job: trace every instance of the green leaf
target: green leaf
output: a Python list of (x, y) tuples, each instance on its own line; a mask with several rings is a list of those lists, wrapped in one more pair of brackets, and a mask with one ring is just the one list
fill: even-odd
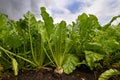
[(14, 75), (17, 76), (18, 74), (18, 64), (16, 60), (17, 59), (11, 58), (12, 62), (13, 72), (14, 70)]
[(98, 79), (99, 80), (107, 80), (111, 77), (115, 75), (120, 75), (120, 71), (119, 71), (116, 69), (110, 69), (102, 73)]
[(90, 42), (85, 44), (85, 48), (87, 51), (91, 51), (103, 54), (104, 53), (105, 53), (102, 47), (104, 47), (100, 44), (102, 43), (94, 42)]
[(53, 32), (53, 30), (54, 26), (52, 17), (50, 16), (49, 15), (46, 11), (47, 10), (43, 7), (41, 7), (41, 15), (44, 21), (46, 30), (47, 32), (48, 37), (50, 38), (50, 36)]
[(97, 64), (96, 61), (102, 60), (104, 56), (105, 55), (100, 54), (90, 51), (85, 51), (85, 56), (88, 67), (89, 66), (92, 71), (93, 69), (93, 68), (98, 66), (98, 62)]
[(43, 23), (39, 21), (37, 22), (36, 18), (35, 17), (31, 12), (27, 12), (25, 15), (25, 21), (28, 28), (29, 39), (30, 41), (31, 52), (33, 59), (33, 60), (38, 67), (39, 67), (43, 66), (45, 55), (43, 51), (44, 44), (46, 37), (45, 29), (43, 29)]
[(34, 30), (34, 29), (36, 26), (37, 22), (35, 16), (29, 11), (24, 15), (25, 19), (24, 18), (26, 26), (29, 28), (29, 27)]
[(67, 33), (66, 29), (66, 25), (65, 21), (60, 21), (62, 22), (58, 25), (56, 27), (55, 33), (54, 33), (52, 38), (53, 40), (53, 44), (55, 44), (55, 50), (58, 56), (58, 52), (59, 53), (61, 54), (64, 53), (65, 47), (65, 45), (68, 43), (66, 42), (65, 41), (67, 37), (67, 35), (66, 31)]
[(77, 65), (78, 67), (79, 64), (79, 59), (75, 56), (71, 54), (67, 54), (65, 57), (65, 58), (62, 68), (63, 66), (63, 69), (66, 74), (69, 74), (74, 71), (72, 70), (75, 70)]

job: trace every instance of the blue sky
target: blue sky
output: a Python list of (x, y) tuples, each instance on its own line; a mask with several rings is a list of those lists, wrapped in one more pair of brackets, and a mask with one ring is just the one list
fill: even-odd
[(110, 21), (110, 20), (113, 16), (118, 15), (120, 14), (120, 0), (0, 0), (0, 13), (4, 13), (8, 14), (11, 19), (13, 19), (17, 20), (22, 17), (23, 17), (24, 14), (28, 11), (30, 11), (35, 14), (37, 19), (38, 19), (42, 18), (40, 16), (40, 8), (41, 6), (45, 6), (50, 15), (54, 18), (54, 22), (56, 23), (62, 21), (60, 20), (64, 20), (68, 23), (70, 23), (76, 19), (78, 15), (83, 14), (81, 13), (93, 14), (97, 16), (99, 21), (101, 24), (105, 24)]
[(83, 7), (82, 6), (83, 4), (85, 4), (79, 1), (74, 1), (74, 2), (68, 5), (66, 5), (67, 9), (72, 13), (74, 14), (74, 13), (78, 12), (78, 9)]

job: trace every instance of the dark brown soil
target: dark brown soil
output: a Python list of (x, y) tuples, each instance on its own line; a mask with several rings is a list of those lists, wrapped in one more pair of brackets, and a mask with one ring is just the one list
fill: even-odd
[[(1, 76), (0, 80), (98, 80), (99, 74), (100, 76), (101, 70), (100, 72), (96, 71), (92, 72), (94, 71), (91, 71), (87, 68), (81, 69), (83, 68), (77, 68), (74, 72), (68, 75), (66, 74), (60, 74), (62, 75), (54, 73), (54, 71), (52, 70), (49, 71), (44, 69), (31, 71), (30, 70), (20, 71), (19, 70), (19, 75), (15, 77), (12, 73), (8, 73)], [(108, 80), (120, 80), (120, 77), (117, 76), (117, 78), (114, 78), (114, 77)]]

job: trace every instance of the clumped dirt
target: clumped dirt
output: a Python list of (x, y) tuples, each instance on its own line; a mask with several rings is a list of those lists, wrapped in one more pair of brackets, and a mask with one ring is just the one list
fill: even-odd
[[(63, 74), (59, 75), (61, 74), (57, 74), (52, 70), (47, 70), (43, 69), (37, 70), (31, 70), (19, 71), (19, 75), (18, 76), (14, 76), (12, 73), (8, 73), (1, 76), (0, 80), (98, 80), (98, 78), (100, 74), (102, 71), (98, 72), (100, 71), (94, 71), (94, 72), (89, 70), (88, 68), (77, 68), (74, 72), (68, 75), (67, 74)], [(108, 80), (120, 80), (120, 77), (116, 76), (119, 78), (115, 78), (113, 77)]]

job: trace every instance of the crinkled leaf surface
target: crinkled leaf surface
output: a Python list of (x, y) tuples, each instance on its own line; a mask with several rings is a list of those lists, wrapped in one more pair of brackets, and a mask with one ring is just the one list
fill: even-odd
[(110, 69), (102, 73), (98, 79), (99, 80), (107, 80), (114, 75), (119, 75), (120, 74), (120, 70), (119, 72), (117, 69)]
[(77, 57), (71, 54), (67, 54), (65, 57), (63, 65), (63, 69), (66, 74), (71, 74), (69, 73), (74, 72), (72, 71), (76, 69), (76, 66), (78, 66), (79, 60)]
[(99, 64), (96, 63), (95, 62), (100, 60), (103, 59), (104, 55), (100, 54), (90, 51), (85, 51), (85, 56), (87, 64), (90, 68), (91, 70)]

